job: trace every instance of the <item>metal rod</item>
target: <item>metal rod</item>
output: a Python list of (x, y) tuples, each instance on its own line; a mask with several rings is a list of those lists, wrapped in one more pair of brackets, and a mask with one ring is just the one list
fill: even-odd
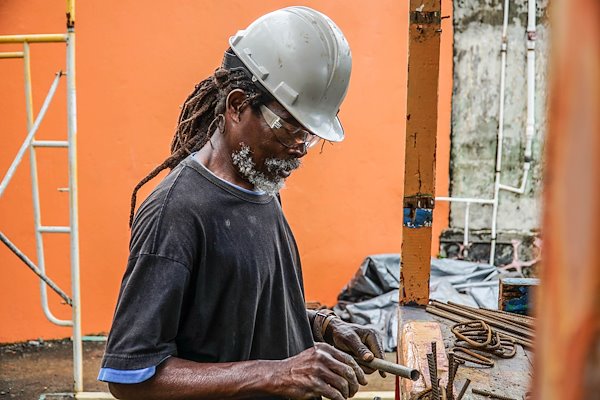
[[(469, 321), (476, 319), (482, 319), (477, 316), (461, 317), (455, 314), (454, 315), (454, 311), (448, 312), (442, 310), (435, 306), (431, 305), (426, 307), (426, 311), (430, 313), (449, 320), (461, 323)], [(494, 331), (501, 333), (501, 334), (510, 338), (516, 343), (529, 348), (533, 348), (533, 344), (532, 340), (523, 338), (520, 333), (515, 333), (511, 330), (504, 329), (493, 324), (486, 322), (487, 323), (494, 326)], [(504, 326), (503, 323), (499, 325)]]
[(68, 141), (48, 140), (35, 140), (32, 142), (32, 146), (37, 147), (59, 148), (67, 148), (69, 145)]
[(492, 317), (488, 316), (481, 315), (473, 312), (469, 310), (462, 309), (458, 307), (449, 305), (433, 300), (432, 304), (439, 308), (446, 311), (455, 313), (469, 319), (477, 319), (482, 320), (491, 326), (505, 330), (507, 330), (519, 335), (523, 335), (533, 339), (534, 334), (531, 330), (517, 326), (513, 324), (508, 323), (504, 321), (499, 321)]
[[(426, 306), (426, 312), (433, 314), (439, 317), (447, 319), (459, 323), (463, 323), (471, 320), (470, 319), (459, 316), (453, 313), (442, 310), (432, 305)], [(494, 330), (500, 333), (505, 336), (509, 337), (515, 341), (516, 343), (529, 348), (533, 348), (533, 343), (529, 340), (527, 340), (515, 335), (515, 334), (499, 328), (494, 328)]]
[(434, 359), (434, 355), (431, 353), (426, 354), (427, 359), (431, 385), (432, 389), (432, 400), (439, 400), (440, 397), (439, 392), (439, 386), (437, 380), (437, 370)]
[(375, 358), (371, 361), (365, 361), (359, 358), (355, 357), (357, 363), (366, 367), (390, 373), (397, 376), (409, 379), (416, 382), (420, 377), (420, 373), (418, 370), (410, 368), (409, 367), (394, 363), (379, 358)]
[(494, 399), (503, 400), (517, 400), (517, 399), (510, 397), (504, 396), (487, 391), (475, 388), (472, 388), (472, 393)]
[(479, 310), (489, 311), (495, 313), (509, 316), (513, 317), (517, 317), (532, 323), (535, 322), (535, 318), (531, 316), (527, 315), (517, 314), (510, 312), (502, 310), (495, 310), (487, 308), (482, 308)]
[(22, 43), (26, 42), (33, 43), (64, 42), (66, 42), (67, 38), (67, 34), (31, 34), (27, 35), (0, 35), (0, 43)]
[(30, 145), (36, 132), (38, 129), (46, 113), (50, 103), (56, 91), (62, 73), (58, 72), (51, 86), (38, 115), (24, 142), (23, 143), (8, 171), (0, 184), (0, 198), (14, 174), (16, 169), (22, 160), (25, 152)]
[(505, 321), (527, 328), (531, 330), (535, 329), (535, 322), (527, 320), (521, 319), (518, 316), (512, 317), (501, 314), (495, 313), (492, 311), (484, 310), (480, 310), (477, 312), (483, 315), (488, 315), (498, 320)]
[(495, 281), (490, 281), (474, 282), (452, 285), (456, 289), (462, 289), (476, 287), (488, 287), (495, 286), (499, 285), (497, 280)]
[(23, 52), (0, 52), (0, 59), (7, 59), (18, 58), (22, 58), (24, 57)]
[(448, 305), (459, 308), (463, 310), (469, 311), (477, 316), (482, 316), (498, 323), (499, 324), (503, 324), (507, 327), (512, 327), (516, 329), (522, 329), (530, 333), (533, 338), (533, 331), (531, 327), (525, 326), (514, 320), (509, 320), (508, 318), (498, 315), (494, 315), (482, 310), (464, 305), (459, 304), (452, 302), (448, 302)]
[(471, 382), (471, 380), (467, 378), (460, 392), (457, 397), (457, 400), (461, 400), (466, 392)]
[(37, 275), (61, 297), (68, 305), (72, 305), (72, 299), (65, 293), (49, 278), (23, 253), (0, 231), (0, 240), (18, 257)]
[(73, 323), (73, 347), (74, 393), (83, 392), (83, 359), (81, 317), (79, 246), (78, 211), (77, 151), (77, 119), (76, 96), (75, 33), (75, 0), (68, 0), (67, 5), (67, 55), (66, 59), (67, 71), (67, 110), (68, 140), (70, 145), (68, 149), (69, 181), (69, 199), (70, 225), (71, 229), (70, 238), (71, 279), (73, 302), (72, 315)]
[(447, 312), (436, 307), (432, 305), (430, 305), (426, 307), (426, 312), (430, 313), (449, 320), (452, 321), (459, 323), (464, 323), (462, 322), (470, 321), (468, 319), (449, 312)]
[(447, 396), (450, 400), (454, 400), (454, 394), (453, 396), (454, 386), (454, 380), (456, 373), (458, 363), (454, 359), (454, 354), (451, 352), (449, 352), (448, 357), (448, 363), (449, 367), (448, 376), (447, 386), (446, 388)]

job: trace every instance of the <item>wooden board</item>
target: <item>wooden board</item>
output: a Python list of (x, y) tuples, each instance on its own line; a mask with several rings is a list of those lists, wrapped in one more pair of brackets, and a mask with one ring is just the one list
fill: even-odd
[[(518, 345), (516, 356), (510, 359), (501, 359), (493, 357), (495, 364), (493, 368), (475, 368), (460, 366), (455, 379), (455, 394), (458, 392), (467, 378), (472, 381), (463, 399), (481, 400), (486, 397), (473, 394), (470, 389), (475, 388), (493, 392), (500, 395), (522, 400), (529, 390), (532, 373), (532, 354)], [(454, 322), (429, 314), (421, 307), (399, 306), (399, 338), (404, 324), (411, 321), (434, 321), (439, 323), (441, 330), (446, 352), (454, 346), (455, 338), (450, 329)], [(442, 350), (438, 348), (438, 353)]]
[(437, 124), (438, 87), (441, 23), (441, 0), (410, 0), (407, 103), (404, 190), (404, 210), (403, 233), (399, 304), (426, 304), (429, 298), (429, 280), (432, 234), (431, 224), (435, 186), (435, 161)]

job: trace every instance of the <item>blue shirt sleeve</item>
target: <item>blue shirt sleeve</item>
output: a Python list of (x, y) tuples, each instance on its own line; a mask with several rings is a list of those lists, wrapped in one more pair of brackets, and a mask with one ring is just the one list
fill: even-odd
[(143, 382), (151, 378), (156, 373), (156, 366), (152, 366), (150, 367), (133, 370), (121, 370), (109, 368), (101, 368), (97, 379), (101, 381), (113, 383), (134, 384)]

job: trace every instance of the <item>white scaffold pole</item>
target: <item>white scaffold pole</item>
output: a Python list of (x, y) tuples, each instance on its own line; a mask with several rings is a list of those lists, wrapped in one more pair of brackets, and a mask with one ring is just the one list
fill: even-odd
[(67, 9), (67, 96), (68, 138), (69, 181), (70, 221), (70, 239), (71, 275), (72, 294), (73, 348), (74, 391), (76, 394), (83, 391), (82, 333), (81, 322), (80, 278), (79, 257), (78, 201), (77, 164), (77, 120), (76, 97), (76, 74), (75, 51), (75, 0), (67, 0)]

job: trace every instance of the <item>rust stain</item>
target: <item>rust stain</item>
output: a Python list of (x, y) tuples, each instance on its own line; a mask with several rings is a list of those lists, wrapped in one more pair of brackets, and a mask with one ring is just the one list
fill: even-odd
[(66, 14), (67, 22), (67, 29), (74, 28), (75, 23), (74, 19), (71, 14), (72, 13), (67, 12)]

